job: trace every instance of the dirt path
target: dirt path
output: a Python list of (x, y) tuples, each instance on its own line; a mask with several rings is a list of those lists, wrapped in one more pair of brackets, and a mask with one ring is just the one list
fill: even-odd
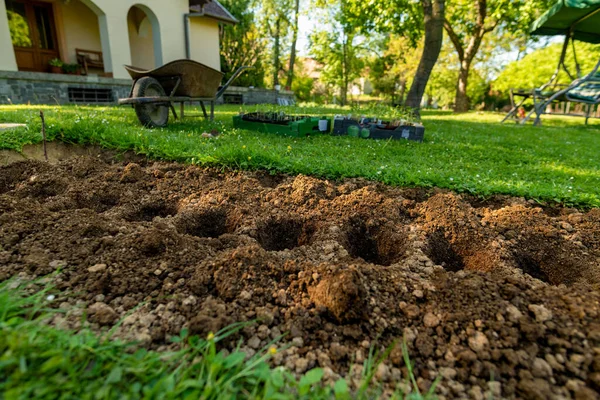
[[(276, 355), (273, 361), (300, 373), (317, 366), (324, 367), (330, 380), (354, 367), (350, 378), (357, 381), (370, 347), (382, 349), (405, 337), (421, 388), (426, 389), (440, 373), (443, 377), (437, 393), (445, 398), (598, 398), (600, 387), (600, 209), (583, 212), (572, 209), (543, 209), (520, 198), (496, 197), (485, 202), (443, 191), (391, 188), (361, 180), (329, 182), (307, 177), (270, 176), (264, 173), (226, 173), (169, 163), (121, 164), (102, 156), (80, 158), (51, 165), (35, 161), (18, 162), (0, 168), (0, 281), (15, 276), (26, 278), (44, 276), (60, 269), (55, 283), (76, 296), (60, 305), (70, 310), (66, 316), (57, 316), (52, 323), (77, 329), (85, 310), (94, 329), (106, 329), (128, 314), (116, 336), (141, 341), (144, 346), (166, 349), (170, 338), (186, 326), (195, 334), (206, 335), (236, 321), (260, 320), (243, 331), (244, 351), (252, 353), (287, 332), (280, 344), (292, 346)], [(392, 388), (407, 376), (399, 346), (377, 372), (377, 378)]]

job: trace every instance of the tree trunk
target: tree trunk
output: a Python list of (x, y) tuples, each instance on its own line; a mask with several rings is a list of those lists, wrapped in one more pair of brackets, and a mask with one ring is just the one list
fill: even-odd
[(473, 35), (468, 40), (466, 44), (454, 30), (449, 21), (444, 21), (444, 27), (447, 32), (450, 39), (457, 51), (460, 64), (460, 68), (455, 99), (454, 111), (458, 113), (468, 112), (470, 104), (467, 93), (468, 79), (471, 65), (479, 49), (485, 34), (493, 31), (497, 25), (497, 22), (488, 27), (485, 26), (487, 14), (487, 0), (477, 0), (476, 6), (477, 8), (477, 18)]
[(348, 65), (348, 59), (347, 52), (348, 38), (344, 32), (342, 47), (342, 53), (343, 51), (342, 58), (342, 86), (340, 89), (341, 106), (345, 106), (347, 102), (347, 96), (349, 81), (348, 74), (349, 76)]
[(296, 50), (298, 37), (299, 23), (299, 18), (300, 0), (295, 0), (295, 12), (293, 29), (293, 33), (291, 49), (286, 87), (291, 90), (293, 82), (294, 76), (294, 70), (296, 58)]
[(406, 79), (402, 79), (400, 85), (400, 91), (397, 104), (401, 105), (404, 101), (404, 96), (406, 92)]
[(461, 113), (468, 112), (470, 107), (470, 103), (467, 92), (468, 82), (470, 67), (469, 63), (465, 61), (461, 62), (461, 63), (457, 85), (456, 95), (455, 99), (454, 112)]
[(425, 37), (424, 47), (420, 62), (412, 84), (407, 97), (406, 105), (418, 112), (426, 87), (432, 71), (438, 59), (442, 46), (445, 15), (445, 0), (420, 0), (424, 11)]
[(280, 63), (280, 51), (281, 29), (281, 19), (279, 16), (276, 21), (275, 41), (274, 46), (274, 61), (273, 84), (274, 87), (279, 85), (279, 81)]

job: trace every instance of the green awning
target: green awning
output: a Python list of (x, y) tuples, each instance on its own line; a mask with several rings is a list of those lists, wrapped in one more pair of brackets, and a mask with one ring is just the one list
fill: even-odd
[(573, 39), (596, 44), (600, 43), (600, 0), (558, 0), (555, 5), (537, 20), (534, 24), (532, 30), (532, 34), (537, 35), (566, 35), (571, 27), (576, 24), (573, 29)]

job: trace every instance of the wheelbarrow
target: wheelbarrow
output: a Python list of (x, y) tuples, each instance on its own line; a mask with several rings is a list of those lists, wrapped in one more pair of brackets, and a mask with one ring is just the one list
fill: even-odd
[[(186, 117), (184, 113), (185, 102), (199, 102), (204, 115), (191, 115), (187, 117), (202, 117), (213, 120), (215, 103), (238, 76), (245, 70), (251, 68), (246, 66), (240, 67), (227, 82), (224, 86), (219, 86), (224, 75), (223, 73), (193, 60), (184, 59), (171, 62), (153, 70), (145, 70), (131, 66), (124, 66), (134, 81), (129, 97), (118, 101), (119, 105), (132, 105), (141, 124), (147, 127), (165, 127), (168, 123), (170, 109), (175, 119), (178, 119), (174, 104), (180, 103), (180, 115), (182, 119)], [(210, 103), (210, 117), (207, 112), (205, 103)]]

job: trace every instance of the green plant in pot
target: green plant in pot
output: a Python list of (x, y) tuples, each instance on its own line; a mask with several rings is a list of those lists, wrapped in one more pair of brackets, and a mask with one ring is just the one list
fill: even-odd
[(62, 68), (64, 65), (63, 61), (57, 58), (53, 58), (55, 59), (50, 60), (49, 64), (51, 69), (51, 72), (54, 73), (61, 73), (63, 72)]
[(71, 74), (75, 75), (80, 73), (80, 68), (81, 68), (79, 64), (68, 64), (64, 63), (62, 67), (63, 72), (68, 73), (66, 74)]

